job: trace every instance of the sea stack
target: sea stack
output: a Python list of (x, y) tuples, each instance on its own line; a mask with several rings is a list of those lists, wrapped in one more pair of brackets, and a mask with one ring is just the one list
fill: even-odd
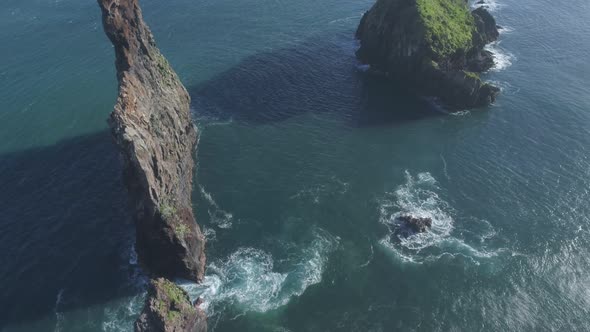
[(499, 91), (497, 87), (484, 82), (479, 78), (479, 73), (489, 70), (494, 64), (493, 55), (484, 49), (485, 45), (496, 40), (499, 35), (495, 21), (488, 11), (481, 7), (470, 13), (467, 0), (377, 0), (374, 6), (363, 16), (356, 34), (361, 46), (357, 52), (357, 56), (361, 62), (370, 65), (372, 71), (384, 74), (391, 79), (408, 86), (422, 95), (437, 97), (452, 110), (456, 110), (484, 106), (494, 102)]
[(124, 178), (129, 194), (136, 226), (136, 249), (140, 263), (146, 271), (156, 276), (201, 281), (204, 275), (205, 257), (204, 249), (205, 239), (193, 216), (191, 197), (196, 135), (196, 130), (192, 122), (189, 109), (190, 97), (174, 71), (157, 47), (151, 32), (145, 23), (137, 0), (98, 0), (102, 13), (104, 29), (114, 46), (119, 87), (118, 99), (109, 120), (109, 124), (116, 143), (120, 149), (124, 166)]
[[(97, 0), (102, 12), (104, 30), (114, 46), (119, 87), (118, 99), (109, 120), (109, 124), (115, 141), (121, 152), (124, 169), (124, 179), (129, 195), (136, 227), (136, 249), (141, 266), (153, 277), (180, 278), (201, 282), (205, 268), (204, 237), (194, 218), (191, 200), (195, 145), (197, 134), (190, 115), (190, 97), (174, 71), (157, 47), (151, 32), (144, 22), (137, 0)], [(162, 278), (152, 281), (143, 313), (136, 323), (136, 331), (206, 331), (206, 320), (204, 311), (191, 305), (187, 295), (173, 283)]]

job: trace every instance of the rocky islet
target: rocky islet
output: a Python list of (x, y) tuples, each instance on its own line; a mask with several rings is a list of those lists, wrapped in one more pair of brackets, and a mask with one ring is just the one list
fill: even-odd
[(479, 74), (491, 68), (494, 64), (493, 56), (484, 46), (498, 39), (499, 34), (495, 20), (487, 10), (481, 6), (471, 12), (466, 0), (378, 0), (372, 8), (363, 16), (356, 34), (361, 46), (356, 54), (360, 61), (371, 66), (371, 71), (382, 73), (394, 80), (409, 85), (414, 90), (423, 95), (437, 97), (450, 108), (454, 110), (484, 106), (494, 102), (499, 92), (498, 88), (481, 80)]

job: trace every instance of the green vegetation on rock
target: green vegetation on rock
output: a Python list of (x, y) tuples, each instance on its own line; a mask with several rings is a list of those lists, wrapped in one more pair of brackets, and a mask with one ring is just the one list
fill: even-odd
[(189, 227), (186, 225), (181, 223), (179, 224), (174, 226), (176, 232), (181, 239), (185, 237), (184, 236), (188, 234), (189, 230)]
[(188, 301), (186, 294), (181, 288), (174, 283), (168, 280), (164, 279), (161, 283), (161, 288), (170, 301), (171, 303), (175, 303), (180, 305)]
[(176, 216), (176, 209), (172, 204), (166, 203), (162, 203), (159, 208), (159, 211), (162, 217), (166, 220), (170, 220)]
[(165, 299), (158, 299), (158, 309), (162, 314), (166, 313), (167, 318), (169, 321), (173, 321), (181, 317), (181, 312), (186, 310), (190, 311), (194, 311), (194, 310), (186, 293), (177, 285), (169, 280), (162, 279), (158, 281), (160, 290), (164, 293)]
[(463, 71), (463, 73), (464, 73), (466, 77), (472, 78), (478, 80), (480, 80), (480, 78), (479, 74), (473, 72), (467, 71)]
[(426, 39), (430, 46), (431, 50), (435, 56), (442, 58), (452, 55), (459, 51), (468, 51), (472, 46), (472, 37), (475, 30), (475, 26), (473, 17), (470, 12), (465, 0), (417, 0), (418, 11), (425, 27), (426, 31)]

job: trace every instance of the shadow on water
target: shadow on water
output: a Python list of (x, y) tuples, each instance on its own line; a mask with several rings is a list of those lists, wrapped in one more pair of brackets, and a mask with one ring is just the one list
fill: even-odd
[(59, 311), (65, 311), (86, 307), (131, 294), (133, 290), (125, 285), (130, 273), (122, 267), (129, 265), (124, 253), (128, 253), (133, 237), (133, 226), (126, 208), (126, 195), (121, 179), (121, 168), (116, 149), (107, 130), (93, 135), (65, 140), (53, 146), (0, 155), (0, 250), (2, 257), (0, 311), (0, 326), (26, 321), (31, 321), (52, 313), (56, 308), (57, 294), (62, 293)]
[(435, 105), (410, 93), (401, 86), (392, 83), (381, 77), (370, 75), (364, 71), (357, 61), (354, 54), (358, 46), (356, 41), (352, 40), (349, 33), (341, 33), (335, 35), (312, 38), (292, 48), (286, 48), (258, 54), (248, 57), (234, 67), (206, 82), (189, 88), (193, 101), (193, 106), (199, 116), (212, 117), (222, 120), (234, 119), (254, 124), (262, 124), (280, 121), (309, 112), (330, 112), (344, 114), (351, 126), (364, 126), (385, 125), (410, 121), (443, 114)]
[[(0, 282), (3, 292), (0, 302), (0, 328), (54, 314), (58, 301), (60, 312), (89, 307), (119, 298), (137, 294), (136, 288), (129, 286), (130, 273), (127, 254), (133, 239), (133, 226), (127, 210), (126, 194), (121, 179), (120, 160), (107, 130), (96, 134), (65, 140), (52, 146), (0, 155), (0, 247), (3, 268), (0, 272)], [(199, 115), (212, 115), (222, 119), (233, 118), (253, 124), (262, 124), (280, 121), (309, 112), (343, 114), (351, 126), (372, 126), (416, 120), (439, 114), (431, 104), (396, 87), (380, 78), (366, 75), (359, 67), (353, 55), (357, 44), (346, 34), (337, 34), (332, 37), (311, 39), (295, 47), (254, 55), (209, 81), (189, 89)]]

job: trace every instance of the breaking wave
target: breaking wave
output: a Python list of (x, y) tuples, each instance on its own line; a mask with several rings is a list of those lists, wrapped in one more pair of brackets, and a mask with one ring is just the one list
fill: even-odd
[(490, 44), (486, 45), (485, 49), (493, 54), (495, 64), (489, 71), (501, 71), (511, 66), (516, 57), (512, 54), (507, 51), (500, 46), (501, 41), (497, 41)]
[[(485, 49), (492, 53), (495, 61), (495, 66), (489, 70), (494, 72), (501, 71), (511, 66), (516, 59), (514, 55), (501, 47), (501, 41), (497, 41), (490, 44), (486, 45)], [(482, 7), (486, 8), (489, 12), (495, 12), (502, 8), (504, 5), (495, 0), (485, 0), (483, 1), (473, 1), (471, 5), (472, 9)], [(509, 27), (502, 26), (498, 29), (501, 34), (508, 34), (514, 31)]]
[(226, 258), (212, 263), (208, 266), (208, 274), (202, 284), (186, 283), (180, 283), (189, 293), (193, 299), (200, 297), (204, 300), (203, 306), (209, 317), (222, 313), (226, 308), (239, 315), (250, 311), (257, 312), (265, 312), (286, 305), (293, 296), (300, 296), (310, 286), (320, 282), (328, 258), (328, 254), (334, 250), (338, 243), (338, 239), (323, 230), (317, 229), (311, 242), (306, 245), (294, 258), (289, 257), (280, 259), (278, 267), (275, 258), (268, 252), (256, 248), (244, 247), (238, 249)]

